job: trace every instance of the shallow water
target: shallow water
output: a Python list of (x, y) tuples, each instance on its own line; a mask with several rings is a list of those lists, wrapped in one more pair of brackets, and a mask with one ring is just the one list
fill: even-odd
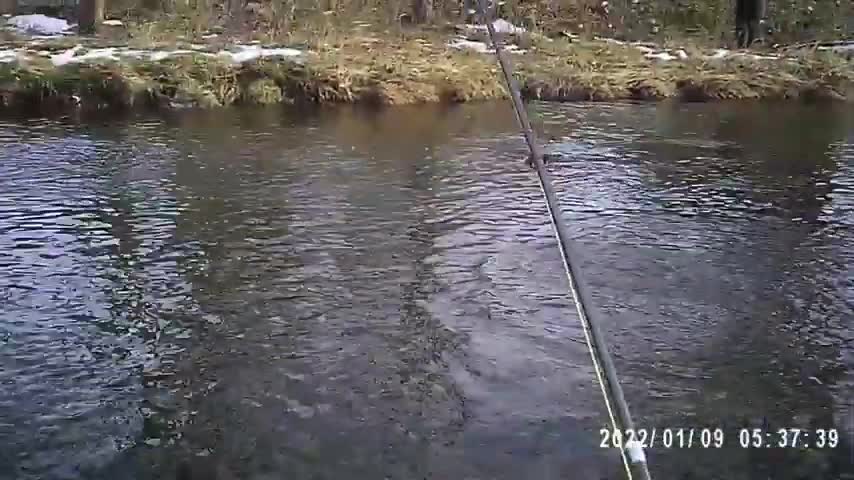
[[(173, 478), (177, 464), (189, 464), (191, 478), (439, 478), (482, 479), (623, 478), (617, 452), (600, 448), (601, 430), (609, 425), (535, 174), (523, 167), (524, 147), (505, 104), (444, 108), (420, 107), (373, 113), (343, 109), (291, 115), (275, 110), (243, 110), (115, 120), (3, 120), (0, 131), (0, 479)], [(536, 106), (539, 127), (563, 156), (550, 167), (581, 256), (581, 267), (597, 303), (638, 428), (722, 428), (727, 432), (725, 449), (653, 448), (647, 452), (654, 478), (853, 478), (854, 373), (854, 114), (823, 108), (746, 105)], [(738, 427), (838, 429), (841, 442), (834, 449), (745, 449), (738, 446)]]

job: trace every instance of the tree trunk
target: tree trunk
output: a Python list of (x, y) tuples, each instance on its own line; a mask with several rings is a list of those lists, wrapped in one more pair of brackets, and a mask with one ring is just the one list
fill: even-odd
[(226, 0), (226, 8), (227, 14), (231, 17), (235, 19), (242, 19), (244, 14), (247, 7), (247, 2), (240, 0)]
[(415, 23), (422, 24), (432, 22), (434, 13), (433, 4), (433, 0), (413, 0), (413, 18)]
[(79, 0), (78, 9), (78, 21), (80, 33), (87, 34), (95, 34), (97, 27), (103, 20), (104, 16), (104, 0)]
[(471, 24), (475, 22), (477, 9), (479, 0), (463, 0), (461, 8), (461, 19), (463, 23), (467, 24)]
[(17, 4), (17, 0), (0, 0), (0, 14), (9, 14), (14, 15), (16, 12)]

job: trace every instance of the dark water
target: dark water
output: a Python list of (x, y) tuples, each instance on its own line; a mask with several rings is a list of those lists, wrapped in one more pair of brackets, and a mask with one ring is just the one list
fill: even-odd
[[(189, 465), (191, 478), (300, 479), (578, 479), (624, 478), (616, 451), (600, 448), (600, 429), (609, 425), (536, 178), (523, 164), (524, 148), (506, 105), (400, 109), (379, 114), (344, 110), (296, 115), (273, 111), (234, 111), (94, 122), (11, 120), (0, 123), (0, 479), (173, 478), (178, 464)], [(653, 448), (647, 452), (654, 478), (789, 479), (851, 479), (854, 472), (854, 374), (854, 114), (822, 106), (538, 106), (540, 126), (565, 156), (551, 167), (615, 356), (639, 428), (722, 428), (728, 432), (724, 449)], [(839, 429), (837, 448), (740, 449), (738, 427)]]

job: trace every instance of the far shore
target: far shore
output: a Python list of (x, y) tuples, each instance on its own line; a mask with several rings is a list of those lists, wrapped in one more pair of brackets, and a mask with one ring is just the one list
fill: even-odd
[[(173, 108), (190, 107), (210, 108), (241, 104), (350, 103), (396, 105), (435, 102), (465, 102), (504, 99), (507, 95), (495, 56), (491, 54), (475, 26), (377, 33), (361, 28), (315, 44), (285, 45), (242, 42), (210, 35), (206, 39), (161, 41), (141, 46), (132, 42), (64, 36), (51, 38), (7, 38), (0, 47), (0, 109), (9, 110), (42, 107), (127, 109), (137, 107)], [(630, 43), (608, 39), (552, 38), (510, 29), (505, 36), (523, 96), (530, 101), (586, 101), (655, 100), (704, 101), (754, 99), (848, 101), (854, 98), (854, 61), (830, 49), (803, 49), (787, 51), (734, 51), (718, 48)]]

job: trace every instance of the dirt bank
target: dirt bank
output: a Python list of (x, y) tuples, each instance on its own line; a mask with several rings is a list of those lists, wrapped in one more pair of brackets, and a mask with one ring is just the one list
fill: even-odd
[[(495, 59), (467, 31), (465, 39), (450, 31), (418, 31), (372, 34), (359, 30), (337, 37), (341, 40), (289, 49), (279, 45), (243, 44), (224, 42), (155, 44), (145, 48), (80, 39), (72, 36), (25, 41), (7, 39), (0, 48), (0, 105), (6, 109), (57, 106), (92, 108), (126, 108), (143, 105), (164, 108), (188, 106), (215, 107), (242, 103), (263, 104), (307, 102), (322, 103), (366, 103), (388, 105), (428, 102), (462, 102), (504, 98), (506, 94)], [(511, 55), (525, 98), (552, 101), (595, 101), (681, 99), (687, 101), (707, 101), (721, 99), (854, 99), (854, 62), (834, 53), (816, 50), (795, 55), (763, 54), (699, 48), (665, 48), (658, 46), (572, 38), (550, 38), (527, 34), (516, 37), (518, 47)]]

